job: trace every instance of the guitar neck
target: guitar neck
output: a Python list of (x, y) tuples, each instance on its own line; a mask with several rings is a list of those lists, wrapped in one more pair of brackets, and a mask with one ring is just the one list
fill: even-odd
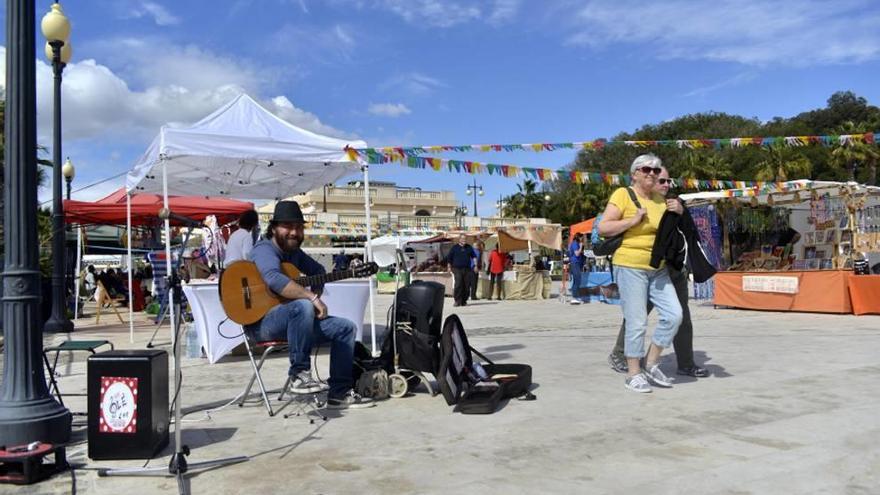
[(310, 276), (305, 276), (295, 279), (295, 282), (301, 286), (306, 287), (310, 287), (336, 281), (355, 277), (354, 270), (342, 270), (323, 274)]

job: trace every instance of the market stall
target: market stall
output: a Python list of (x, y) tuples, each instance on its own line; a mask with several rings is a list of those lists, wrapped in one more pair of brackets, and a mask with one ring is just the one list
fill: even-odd
[(706, 239), (706, 229), (700, 229), (709, 260), (718, 259), (722, 269), (714, 278), (714, 305), (749, 309), (835, 313), (880, 314), (880, 298), (871, 296), (876, 289), (875, 275), (856, 275), (853, 271), (854, 260), (863, 259), (870, 265), (877, 264), (880, 253), (880, 188), (848, 183), (802, 180), (778, 184), (771, 189), (760, 190), (753, 188), (706, 192), (681, 195), (691, 209), (707, 205), (715, 218), (707, 221), (720, 227), (721, 239)]
[[(495, 235), (486, 240), (486, 252), (491, 251), (497, 242), (502, 253), (511, 253), (517, 251), (528, 251), (525, 263), (513, 264), (503, 275), (504, 294), (506, 299), (516, 300), (521, 299), (548, 299), (551, 294), (551, 288), (552, 282), (549, 269), (536, 269), (532, 259), (532, 252), (540, 247), (556, 250), (562, 250), (562, 241), (561, 226), (554, 224), (524, 224), (497, 228)], [(477, 289), (477, 293), (483, 298), (490, 298), (489, 287), (489, 279), (484, 270), (479, 276)]]

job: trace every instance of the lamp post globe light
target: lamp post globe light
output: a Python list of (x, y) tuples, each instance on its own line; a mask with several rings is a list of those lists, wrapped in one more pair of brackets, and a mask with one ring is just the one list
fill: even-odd
[(484, 191), (482, 186), (477, 184), (474, 177), (473, 185), (468, 185), (466, 191), (466, 195), (473, 195), (473, 216), (478, 216), (477, 209), (477, 195), (482, 196), (484, 195)]
[(44, 333), (72, 332), (73, 324), (66, 316), (66, 285), (64, 281), (66, 264), (64, 219), (62, 189), (61, 94), (62, 73), (72, 54), (69, 41), (70, 31), (70, 24), (59, 3), (54, 3), (49, 12), (42, 18), (41, 27), (43, 34), (47, 40), (45, 51), (52, 65), (54, 77), (53, 156), (53, 182), (52, 249), (53, 263), (52, 286), (52, 311), (49, 319), (44, 326)]
[(66, 199), (71, 200), (71, 183), (75, 176), (75, 169), (69, 157), (68, 157), (62, 167), (62, 174), (64, 178), (66, 185)]
[(40, 292), (40, 278), (37, 235), (36, 122), (35, 2), (6, 0), (6, 89), (4, 194), (5, 202), (4, 217), (5, 269), (2, 274), (4, 287), (3, 299), (4, 367), (2, 384), (0, 388), (0, 445), (11, 447), (39, 441), (62, 445), (70, 440), (71, 413), (50, 395), (46, 382), (41, 357), (43, 338), (39, 322)]

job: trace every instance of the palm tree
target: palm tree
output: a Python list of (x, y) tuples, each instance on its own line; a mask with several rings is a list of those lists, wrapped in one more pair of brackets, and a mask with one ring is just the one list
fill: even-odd
[(757, 164), (754, 176), (758, 181), (770, 181), (781, 182), (798, 178), (809, 178), (812, 168), (812, 163), (797, 150), (793, 148), (789, 148), (782, 145), (771, 145), (763, 149), (766, 154), (764, 159)]
[(724, 158), (713, 151), (707, 152), (695, 150), (687, 150), (681, 160), (679, 160), (670, 165), (670, 173), (678, 177), (689, 179), (712, 179), (729, 177), (732, 173), (730, 163)]
[[(867, 166), (870, 171), (868, 183), (873, 186), (876, 182), (877, 170), (877, 163), (880, 158), (880, 154), (874, 146), (861, 142), (850, 141), (837, 147), (831, 152), (832, 158), (832, 163), (837, 167), (849, 171), (849, 181), (856, 181), (856, 168), (858, 164), (863, 164)], [(853, 122), (847, 121), (836, 129), (839, 134), (856, 134), (861, 132)]]

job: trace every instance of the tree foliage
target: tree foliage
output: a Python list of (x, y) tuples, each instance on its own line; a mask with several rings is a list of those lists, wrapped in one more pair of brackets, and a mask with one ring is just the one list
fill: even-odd
[[(773, 146), (712, 149), (681, 149), (665, 146), (646, 149), (629, 146), (607, 146), (601, 149), (580, 151), (567, 169), (594, 172), (628, 173), (628, 167), (636, 156), (650, 151), (661, 158), (673, 177), (702, 179), (775, 180), (811, 179), (816, 180), (853, 180), (877, 186), (877, 165), (880, 160), (880, 149), (874, 144), (854, 143), (832, 148), (820, 146), (786, 147)], [(691, 114), (657, 124), (646, 124), (632, 132), (622, 132), (609, 140), (630, 140), (702, 139), (760, 136), (825, 135), (851, 134), (880, 131), (880, 108), (869, 104), (867, 100), (848, 90), (832, 94), (825, 107), (801, 113), (791, 118), (775, 117), (764, 123), (758, 119), (716, 112)], [(551, 198), (542, 211), (551, 221), (568, 225), (591, 217), (601, 212), (615, 186), (600, 184), (573, 184), (567, 180), (549, 183)], [(534, 190), (530, 193), (521, 186), (519, 191), (505, 201), (517, 205), (527, 203), (526, 196), (530, 194), (536, 197), (532, 202), (543, 201), (544, 193)]]

